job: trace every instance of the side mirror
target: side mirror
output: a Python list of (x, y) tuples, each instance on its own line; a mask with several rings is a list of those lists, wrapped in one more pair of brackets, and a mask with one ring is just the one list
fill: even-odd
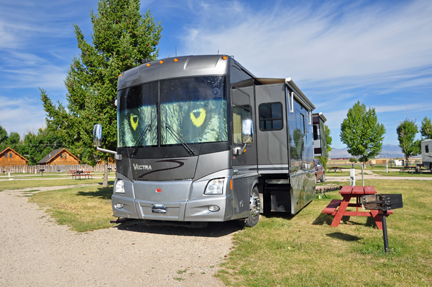
[(243, 154), (246, 150), (247, 144), (251, 144), (254, 142), (253, 137), (254, 139), (253, 123), (251, 119), (244, 119), (242, 123), (242, 140), (243, 146), (241, 147), (238, 146), (233, 148), (233, 155), (238, 156)]
[(254, 136), (253, 121), (250, 119), (244, 119), (242, 123), (242, 142), (245, 144), (251, 144), (255, 141), (253, 140)]
[(96, 147), (100, 147), (102, 142), (102, 125), (100, 124), (96, 124), (94, 125), (93, 134), (93, 145)]

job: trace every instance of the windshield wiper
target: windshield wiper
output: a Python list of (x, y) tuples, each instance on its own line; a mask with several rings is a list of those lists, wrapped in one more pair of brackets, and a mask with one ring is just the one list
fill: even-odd
[(183, 147), (187, 150), (190, 155), (195, 155), (195, 153), (182, 137), (168, 124), (165, 124), (165, 125), (167, 129), (177, 141), (180, 141)]
[(151, 124), (147, 124), (149, 125), (146, 125), (140, 136), (137, 141), (135, 145), (135, 147), (131, 155), (132, 158), (136, 152), (138, 148), (138, 145), (147, 133), (150, 129), (151, 131)]

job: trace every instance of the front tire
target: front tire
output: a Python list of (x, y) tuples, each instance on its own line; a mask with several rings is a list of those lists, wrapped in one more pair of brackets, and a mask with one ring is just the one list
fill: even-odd
[(252, 227), (256, 225), (258, 223), (260, 215), (260, 209), (261, 205), (258, 188), (254, 187), (250, 195), (250, 203), (249, 201), (250, 212), (248, 218), (245, 219), (242, 223), (243, 226)]
[(321, 178), (321, 182), (325, 182), (325, 174), (324, 172)]

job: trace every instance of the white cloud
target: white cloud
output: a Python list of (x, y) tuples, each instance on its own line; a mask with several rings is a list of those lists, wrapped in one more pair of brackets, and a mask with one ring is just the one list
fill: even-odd
[[(301, 5), (290, 7), (282, 2), (273, 12), (266, 9), (253, 11), (245, 6), (239, 9), (240, 2), (226, 3), (199, 11), (195, 25), (191, 25), (195, 33), (184, 35), (184, 54), (202, 54), (213, 53), (218, 49), (223, 53), (235, 55), (241, 62), (258, 76), (282, 77), (291, 76), (298, 81), (309, 79), (316, 81), (328, 80), (343, 77), (359, 77), (405, 70), (424, 67), (432, 63), (432, 5), (427, 1), (416, 1), (411, 3), (388, 6), (378, 3), (363, 7), (358, 3), (346, 6), (341, 15), (342, 6), (331, 3), (323, 4), (319, 9)], [(215, 24), (213, 19), (219, 19), (219, 25)], [(224, 32), (219, 28), (224, 24)]]
[(37, 99), (30, 97), (31, 98), (12, 99), (0, 96), (0, 101), (2, 104), (0, 107), (0, 125), (7, 130), (8, 133), (13, 132), (18, 132), (22, 136), (26, 133), (30, 131), (35, 132), (40, 128), (45, 126), (45, 114), (42, 108), (42, 104), (38, 97)]

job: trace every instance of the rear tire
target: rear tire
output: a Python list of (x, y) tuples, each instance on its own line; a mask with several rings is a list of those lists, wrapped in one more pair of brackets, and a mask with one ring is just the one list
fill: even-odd
[(250, 195), (250, 199), (249, 206), (250, 212), (248, 218), (244, 219), (245, 220), (241, 222), (243, 226), (252, 227), (256, 225), (258, 223), (260, 215), (260, 208), (261, 204), (259, 194), (258, 188), (254, 187)]

